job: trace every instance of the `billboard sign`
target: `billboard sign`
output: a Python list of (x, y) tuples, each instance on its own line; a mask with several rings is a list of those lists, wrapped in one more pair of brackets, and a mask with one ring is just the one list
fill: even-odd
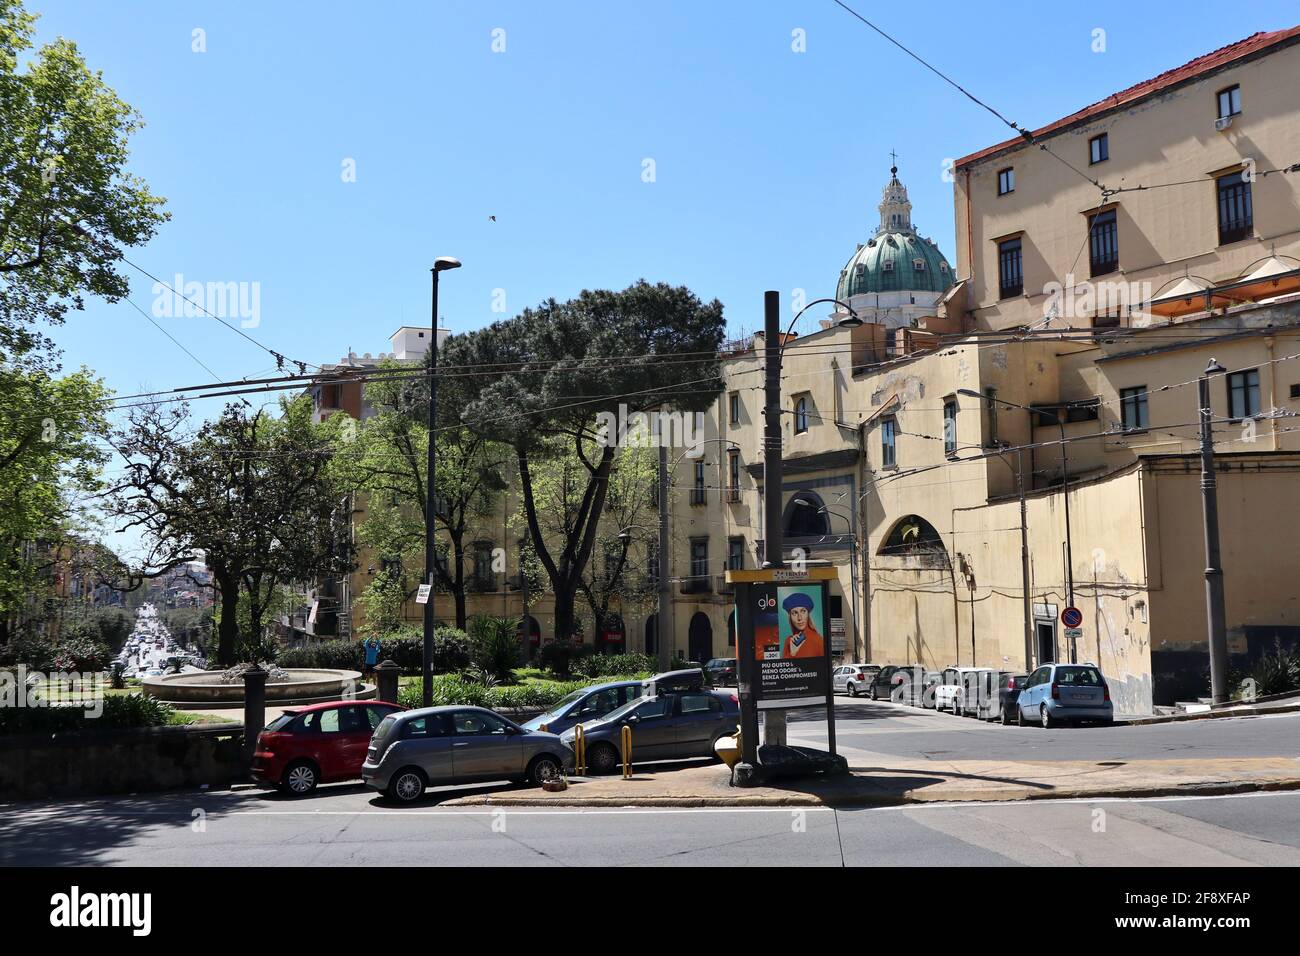
[(779, 571), (732, 571), (728, 576), (736, 586), (738, 653), (748, 664), (742, 677), (757, 710), (764, 710), (827, 705), (830, 699), (831, 647), (828, 580), (835, 575), (832, 569), (811, 569), (799, 574), (783, 569)]

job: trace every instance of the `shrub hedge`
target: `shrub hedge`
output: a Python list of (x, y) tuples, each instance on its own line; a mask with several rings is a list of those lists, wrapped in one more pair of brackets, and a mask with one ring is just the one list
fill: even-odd
[(0, 735), (35, 733), (53, 733), (86, 730), (130, 729), (162, 726), (167, 724), (173, 709), (170, 705), (144, 695), (109, 695), (104, 697), (102, 714), (97, 717), (90, 716), (82, 706), (0, 707)]

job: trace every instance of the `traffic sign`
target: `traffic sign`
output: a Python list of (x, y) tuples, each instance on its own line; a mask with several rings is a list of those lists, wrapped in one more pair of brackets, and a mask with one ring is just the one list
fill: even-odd
[(1061, 615), (1061, 622), (1068, 628), (1079, 628), (1083, 621), (1083, 614), (1078, 608), (1071, 606), (1062, 610)]
[(1068, 639), (1078, 639), (1082, 638), (1083, 634), (1082, 628), (1072, 627), (1067, 627), (1065, 630), (1065, 637)]
[(418, 585), (418, 592), (416, 598), (416, 604), (427, 604), (431, 590), (431, 585), (426, 584)]

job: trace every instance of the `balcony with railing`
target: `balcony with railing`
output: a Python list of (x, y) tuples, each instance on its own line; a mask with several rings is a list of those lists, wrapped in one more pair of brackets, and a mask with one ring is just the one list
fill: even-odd
[(684, 595), (712, 593), (712, 577), (706, 573), (681, 578), (679, 592)]

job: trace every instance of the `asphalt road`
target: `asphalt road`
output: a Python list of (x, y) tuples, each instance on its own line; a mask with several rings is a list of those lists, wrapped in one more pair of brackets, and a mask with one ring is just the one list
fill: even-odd
[(856, 810), (804, 809), (657, 809), (441, 808), (431, 802), (412, 809), (385, 806), (358, 786), (338, 785), (298, 802), (249, 792), (124, 798), (50, 807), (10, 807), (0, 819), (0, 864), (197, 866), (480, 865), (804, 865), (931, 866), (1074, 865), (1253, 866), (1300, 865), (1300, 793), (1276, 793), (1221, 797), (979, 804), (938, 804)]
[[(1300, 757), (1300, 713), (1243, 718), (1224, 718), (1133, 726), (1044, 728), (1007, 726), (897, 704), (836, 697), (837, 749), (853, 763), (855, 753), (889, 754), (908, 757), (927, 756), (941, 759), (1098, 760), (1258, 757), (1283, 756)], [(792, 711), (788, 730), (790, 742), (826, 747), (825, 716), (819, 711)]]
[[(445, 807), (439, 801), (494, 787), (444, 788), (414, 808), (389, 806), (359, 785), (334, 785), (302, 801), (256, 791), (146, 795), (52, 804), (14, 804), (0, 808), (0, 864), (218, 866), (375, 864), (380, 865), (740, 865), (753, 862), (792, 865), (1152, 865), (1185, 866), (1300, 865), (1300, 792), (1234, 796), (977, 804), (939, 804), (854, 810), (811, 809), (600, 809)], [(1003, 727), (885, 704), (839, 701), (839, 740), (846, 755), (874, 753), (1028, 759), (1094, 759), (1300, 755), (1300, 715), (1088, 730)], [(791, 722), (791, 740), (817, 742), (825, 724), (802, 717)]]

